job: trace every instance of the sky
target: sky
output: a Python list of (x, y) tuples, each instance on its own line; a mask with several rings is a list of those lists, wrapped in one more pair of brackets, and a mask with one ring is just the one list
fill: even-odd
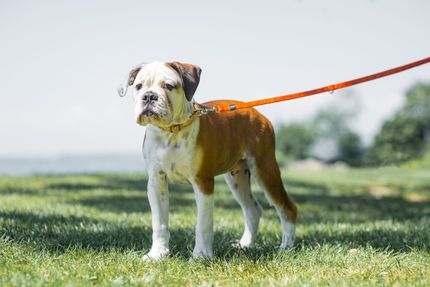
[[(430, 1), (363, 0), (359, 1), (334, 0), (316, 1), (301, 0), (279, 1), (112, 1), (106, 0), (84, 1), (38, 1), (2, 0), (0, 4), (0, 100), (0, 157), (16, 157), (55, 156), (67, 154), (140, 153), (144, 130), (134, 122), (132, 94), (124, 98), (117, 97), (116, 88), (125, 78), (131, 67), (142, 62), (178, 60), (199, 65), (203, 69), (200, 85), (194, 98), (199, 102), (220, 99), (252, 100), (306, 90), (366, 75), (430, 56)], [(319, 110), (358, 102), (360, 113), (352, 122), (352, 127), (362, 136), (365, 143), (369, 144), (385, 119), (389, 117), (403, 104), (405, 90), (418, 81), (430, 82), (430, 64), (396, 75), (330, 94), (323, 94), (308, 98), (265, 106), (257, 108), (276, 125), (309, 120)]]

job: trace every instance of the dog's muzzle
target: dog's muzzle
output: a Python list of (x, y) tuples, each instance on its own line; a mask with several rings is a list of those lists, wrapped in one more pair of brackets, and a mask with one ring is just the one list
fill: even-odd
[(157, 93), (150, 91), (143, 93), (142, 100), (141, 98), (143, 108), (140, 114), (137, 119), (137, 123), (140, 124), (144, 122), (148, 121), (148, 118), (157, 118), (160, 116), (159, 115), (155, 106), (156, 106), (158, 99), (159, 101), (159, 96)]

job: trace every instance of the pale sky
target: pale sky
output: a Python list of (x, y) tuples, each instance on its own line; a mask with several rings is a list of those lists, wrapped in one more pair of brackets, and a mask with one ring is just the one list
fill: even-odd
[[(201, 81), (195, 97), (198, 102), (224, 98), (245, 101), (305, 90), (362, 76), (430, 56), (430, 1), (361, 0), (357, 1), (296, 1), (105, 1), (36, 1), (2, 0), (0, 4), (0, 77), (1, 81), (0, 128), (0, 156), (49, 156), (86, 153), (140, 153), (144, 129), (135, 124), (133, 116), (133, 103), (131, 93), (125, 98), (118, 98), (116, 88), (133, 66), (141, 62), (177, 60), (201, 65), (203, 71)], [(353, 125), (368, 144), (384, 119), (393, 114), (402, 104), (402, 95), (408, 87), (419, 80), (430, 82), (430, 64), (404, 73), (365, 84), (345, 91), (354, 93), (361, 102), (361, 113)], [(294, 122), (309, 119), (319, 108), (335, 105), (345, 96), (345, 92), (337, 92), (263, 107), (258, 109), (276, 124)]]

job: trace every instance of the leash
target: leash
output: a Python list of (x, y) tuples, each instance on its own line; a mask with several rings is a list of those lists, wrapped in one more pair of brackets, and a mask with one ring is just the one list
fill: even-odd
[(370, 75), (339, 83), (325, 86), (320, 88), (310, 90), (302, 92), (295, 93), (269, 98), (234, 104), (226, 105), (217, 105), (210, 107), (201, 107), (198, 113), (201, 115), (207, 114), (209, 112), (224, 112), (264, 105), (272, 103), (290, 100), (309, 96), (325, 92), (329, 92), (332, 93), (333, 91), (352, 86), (384, 77), (405, 71), (430, 62), (430, 57), (428, 57), (402, 66), (401, 66)]
[(225, 112), (248, 108), (284, 101), (286, 101), (309, 96), (326, 92), (332, 93), (336, 90), (360, 84), (395, 74), (426, 64), (430, 62), (430, 57), (429, 57), (401, 66), (390, 69), (377, 73), (362, 77), (347, 81), (329, 85), (323, 87), (302, 92), (295, 93), (269, 98), (234, 104), (224, 105), (217, 105), (209, 107), (193, 102), (193, 114), (183, 123), (164, 128), (161, 128), (165, 131), (175, 133), (188, 126), (196, 119), (201, 116), (206, 115), (210, 112)]

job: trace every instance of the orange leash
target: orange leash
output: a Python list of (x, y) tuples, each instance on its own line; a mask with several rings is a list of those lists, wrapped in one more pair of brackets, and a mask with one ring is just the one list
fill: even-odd
[(385, 71), (362, 77), (348, 81), (330, 85), (315, 89), (297, 93), (290, 94), (269, 98), (247, 102), (240, 103), (236, 104), (224, 105), (218, 105), (211, 107), (206, 107), (205, 112), (213, 111), (220, 112), (232, 111), (234, 110), (248, 108), (277, 102), (290, 100), (309, 96), (325, 92), (332, 92), (336, 90), (366, 82), (398, 73), (422, 65), (426, 64), (430, 62), (430, 57), (428, 57), (405, 65), (390, 69)]

